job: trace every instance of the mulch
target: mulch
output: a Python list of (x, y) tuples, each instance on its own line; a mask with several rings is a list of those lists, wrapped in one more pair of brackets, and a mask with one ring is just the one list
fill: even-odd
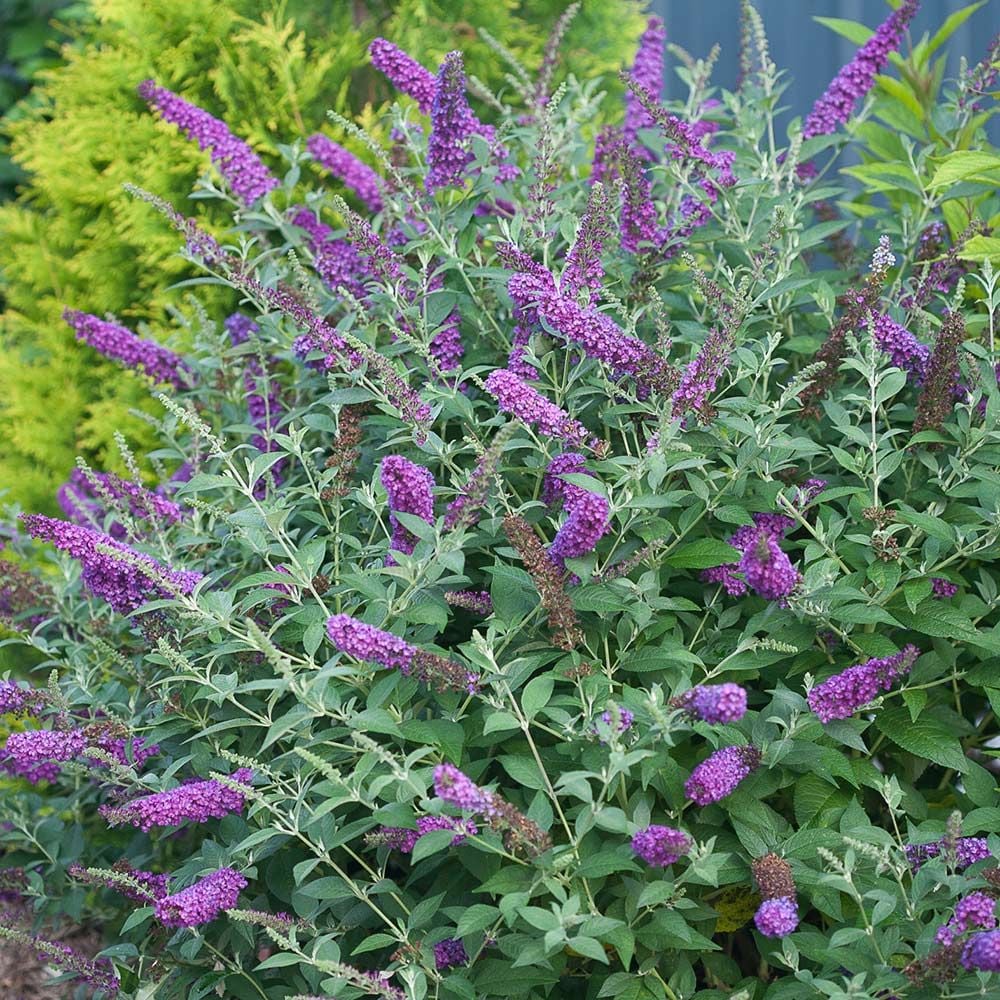
[[(0, 997), (4, 1000), (64, 1000), (73, 996), (74, 983), (52, 984), (52, 980), (60, 974), (55, 970), (47, 969), (32, 953), (21, 944), (0, 939)], [(102, 947), (100, 937), (95, 931), (86, 929), (61, 937), (61, 940), (86, 954), (94, 954)]]

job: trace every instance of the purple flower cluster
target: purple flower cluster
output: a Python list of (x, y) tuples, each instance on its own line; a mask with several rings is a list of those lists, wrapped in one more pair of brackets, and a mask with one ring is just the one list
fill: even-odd
[(798, 581), (798, 573), (777, 543), (795, 523), (785, 515), (757, 513), (753, 515), (753, 525), (743, 525), (726, 540), (729, 544), (741, 552), (741, 559), (737, 562), (707, 569), (700, 575), (704, 582), (721, 584), (730, 596), (742, 596), (751, 587), (767, 599), (781, 601), (790, 593)]
[(784, 552), (780, 547), (776, 536), (769, 531), (760, 530), (745, 550), (738, 566), (748, 585), (759, 594), (768, 600), (781, 601), (789, 595), (798, 583), (799, 575)]
[(587, 474), (584, 455), (574, 452), (564, 452), (554, 457), (548, 465), (544, 476), (541, 497), (543, 503), (550, 507), (557, 507), (562, 504), (566, 496), (566, 488), (569, 484), (561, 478), (565, 474)]
[(829, 134), (848, 121), (857, 101), (868, 93), (874, 83), (875, 76), (887, 66), (890, 53), (898, 49), (906, 26), (917, 11), (919, 0), (904, 0), (903, 4), (882, 23), (871, 37), (856, 53), (853, 59), (840, 70), (825, 92), (816, 102), (803, 127), (803, 136), (807, 139), (815, 136)]
[(14, 680), (0, 681), (0, 715), (11, 713), (18, 714), (38, 715), (45, 708), (46, 700), (44, 694), (30, 687), (24, 687)]
[(952, 582), (940, 577), (935, 577), (931, 579), (932, 589), (932, 593), (935, 598), (942, 599), (949, 599), (955, 596), (959, 590), (958, 586)]
[(249, 207), (275, 187), (279, 183), (248, 144), (235, 136), (223, 122), (164, 88), (157, 86), (153, 80), (145, 80), (138, 88), (138, 93), (147, 103), (159, 110), (164, 120), (176, 125), (188, 139), (195, 141), (201, 150), (210, 149), (211, 158), (234, 194), (243, 205)]
[(447, 763), (436, 766), (433, 776), (435, 795), (443, 801), (465, 812), (479, 812), (486, 816), (493, 816), (498, 811), (494, 794), (481, 788), (456, 767)]
[[(579, 558), (592, 551), (610, 526), (610, 509), (607, 500), (602, 496), (569, 482), (562, 481), (561, 493), (568, 516), (558, 531), (549, 549), (549, 553), (556, 565), (563, 568), (566, 559)], [(550, 464), (547, 477), (551, 480), (553, 471)]]
[[(616, 376), (628, 375), (635, 379), (639, 393), (647, 394), (654, 389), (663, 388), (669, 365), (649, 345), (621, 330), (607, 314), (592, 306), (582, 306), (574, 299), (554, 293), (545, 296), (538, 303), (538, 314), (550, 328), (567, 340), (580, 346), (587, 356), (608, 365)], [(511, 278), (509, 285), (515, 283), (516, 275)]]
[(103, 320), (93, 315), (67, 308), (63, 313), (63, 319), (75, 330), (77, 339), (87, 344), (108, 358), (119, 361), (130, 368), (137, 369), (158, 383), (168, 383), (179, 389), (186, 388), (190, 382), (190, 371), (179, 355), (152, 341), (139, 337), (121, 325)]
[(421, 112), (428, 115), (431, 111), (437, 89), (437, 82), (433, 74), (397, 46), (383, 38), (373, 39), (369, 49), (372, 65), (384, 74), (396, 88), (416, 101)]
[(424, 183), (429, 193), (448, 186), (463, 186), (466, 172), (473, 159), (469, 146), (470, 136), (483, 129), (465, 98), (465, 74), (461, 52), (453, 51), (446, 55), (439, 70), (431, 113), (432, 129), (428, 146), (428, 172)]
[(467, 964), (469, 959), (461, 940), (450, 938), (437, 943), (433, 946), (435, 965), (438, 970), (443, 970), (453, 967)]
[(397, 669), (406, 674), (411, 668), (417, 649), (406, 641), (388, 632), (344, 614), (337, 614), (327, 621), (327, 635), (338, 650), (352, 656), (356, 659), (377, 664), (390, 669)]
[(307, 148), (316, 161), (353, 191), (371, 212), (376, 213), (382, 210), (383, 204), (381, 178), (374, 170), (340, 145), (322, 134), (317, 133), (310, 136), (307, 142)]
[(923, 380), (930, 356), (930, 348), (922, 343), (909, 331), (897, 323), (884, 313), (876, 313), (872, 330), (873, 337), (879, 349), (889, 356), (892, 365), (905, 371), (918, 386)]
[[(165, 874), (157, 874), (147, 871), (132, 869), (128, 862), (118, 862), (109, 873), (98, 869), (88, 869), (78, 864), (71, 864), (67, 870), (72, 877), (89, 884), (102, 886), (119, 892), (127, 898), (141, 903), (161, 899), (167, 895), (169, 890), (169, 876)], [(138, 883), (138, 887), (128, 884), (125, 879)]]
[(726, 747), (716, 751), (704, 761), (695, 767), (685, 784), (685, 795), (699, 805), (707, 805), (718, 801), (732, 793), (740, 783), (760, 765), (761, 753), (753, 744)]
[[(103, 523), (105, 515), (105, 503), (118, 500), (133, 518), (159, 521), (168, 524), (179, 523), (186, 514), (181, 507), (158, 492), (148, 490), (136, 483), (108, 473), (90, 472), (77, 468), (73, 470), (68, 481), (60, 487), (57, 493), (57, 501), (68, 519), (78, 524), (90, 525)], [(107, 530), (112, 537), (119, 539), (126, 535), (124, 526), (114, 521)]]
[(798, 907), (795, 899), (791, 897), (781, 897), (763, 901), (756, 912), (754, 919), (758, 931), (764, 936), (778, 938), (786, 936), (791, 933), (797, 928), (799, 921)]
[[(610, 201), (607, 189), (604, 185), (596, 184), (591, 187), (586, 210), (582, 217), (573, 243), (566, 254), (564, 267), (560, 281), (560, 290), (563, 295), (573, 297), (584, 289), (588, 290), (591, 304), (596, 293), (600, 291), (604, 275), (602, 256), (604, 245), (612, 237), (610, 210)], [(554, 283), (549, 275), (549, 281), (542, 280), (543, 290), (546, 284), (554, 289)]]
[[(620, 734), (629, 730), (632, 726), (634, 722), (634, 713), (628, 709), (618, 707), (618, 719), (617, 732)], [(606, 725), (610, 727), (615, 725), (613, 713), (609, 710), (605, 710), (600, 717), (601, 721)]]
[(373, 277), (367, 261), (350, 241), (332, 237), (332, 228), (319, 220), (312, 210), (302, 206), (296, 206), (291, 212), (291, 222), (308, 235), (308, 248), (313, 257), (315, 269), (326, 286), (335, 291), (342, 286), (357, 298), (363, 300), (367, 293), (366, 283)]
[(446, 816), (424, 816), (417, 820), (416, 829), (382, 827), (375, 836), (378, 841), (402, 853), (411, 853), (417, 841), (426, 834), (433, 831), (447, 830), (456, 832), (450, 844), (456, 846), (464, 842), (467, 836), (475, 836), (479, 831), (475, 823)]
[[(991, 857), (987, 839), (979, 837), (958, 838), (954, 844), (955, 868), (960, 871), (978, 862)], [(931, 843), (906, 846), (905, 852), (908, 863), (914, 871), (918, 869), (927, 861), (937, 857), (947, 850), (948, 842), (944, 839)]]
[(956, 905), (952, 917), (935, 933), (935, 942), (945, 946), (953, 945), (957, 937), (973, 929), (993, 929), (998, 925), (995, 913), (995, 899), (983, 891), (975, 891), (962, 898)]
[(712, 329), (695, 357), (685, 368), (673, 397), (673, 415), (678, 418), (688, 410), (694, 410), (701, 420), (707, 423), (714, 415), (714, 411), (708, 402), (708, 397), (715, 391), (719, 378), (727, 364), (733, 344), (732, 338), (726, 330)]
[[(92, 529), (41, 515), (24, 515), (23, 521), (28, 532), (35, 539), (49, 542), (79, 561), (82, 567), (82, 581), (92, 594), (107, 601), (115, 611), (127, 615), (143, 604), (153, 600), (170, 597), (173, 590), (188, 595), (203, 576), (195, 571), (172, 571), (144, 553), (137, 552), (107, 535)], [(97, 550), (100, 545), (121, 554), (121, 558)], [(149, 568), (155, 580), (139, 569), (137, 564)]]
[[(121, 805), (102, 805), (99, 811), (111, 825), (129, 824), (147, 833), (154, 826), (177, 826), (187, 822), (202, 823), (214, 818), (220, 819), (232, 813), (242, 812), (246, 801), (246, 793), (228, 787), (218, 780), (210, 779), (190, 782), (172, 789), (143, 796)], [(248, 769), (238, 769), (227, 779), (241, 785), (250, 786), (254, 773)]]
[[(632, 79), (657, 100), (662, 98), (664, 70), (664, 52), (666, 40), (666, 32), (663, 20), (655, 16), (648, 19), (646, 30), (641, 37), (631, 73)], [(638, 130), (653, 127), (654, 122), (630, 89), (625, 96), (626, 108), (625, 112), (624, 135), (627, 141), (634, 145)], [(644, 149), (637, 147), (639, 155), (650, 160), (650, 154)]]
[[(400, 523), (395, 514), (404, 513), (419, 517), (430, 525), (434, 524), (433, 499), (434, 478), (430, 471), (400, 456), (393, 455), (385, 458), (381, 464), (380, 481), (387, 494), (392, 532), (389, 549), (405, 554), (412, 553), (418, 541), (417, 537)], [(386, 566), (396, 565), (391, 553), (386, 558)]]
[(993, 930), (975, 934), (967, 941), (961, 955), (962, 966), (969, 971), (1000, 972), (1000, 931)]
[(556, 405), (549, 402), (536, 390), (511, 371), (504, 369), (496, 369), (485, 380), (485, 389), (496, 399), (500, 410), (513, 416), (525, 423), (536, 426), (543, 435), (554, 437), (572, 446), (588, 445), (592, 447), (597, 443), (585, 427)]
[(921, 652), (916, 646), (908, 645), (894, 656), (883, 658), (874, 658), (834, 675), (812, 689), (807, 699), (811, 709), (824, 724), (835, 719), (849, 718), (857, 709), (870, 702), (880, 693), (890, 690), (895, 682), (909, 671)]
[(680, 857), (687, 854), (692, 845), (690, 837), (680, 830), (661, 825), (653, 825), (638, 831), (633, 835), (631, 843), (633, 852), (651, 866), (665, 868), (677, 861)]
[[(524, 379), (535, 378), (535, 370), (524, 358), (524, 349), (533, 334), (541, 328), (538, 315), (537, 302), (548, 294), (554, 294), (556, 287), (555, 279), (549, 270), (511, 243), (498, 243), (497, 248), (498, 256), (508, 270), (515, 272), (508, 281), (508, 292), (513, 302), (513, 316), (515, 323), (507, 369)], [(571, 272), (568, 287), (572, 287), (575, 280)], [(586, 267), (581, 258), (580, 267)], [(582, 280), (582, 272), (576, 276)]]
[(733, 683), (726, 683), (719, 685), (698, 685), (672, 700), (671, 704), (682, 709), (695, 719), (713, 724), (727, 724), (737, 722), (745, 715), (747, 708), (747, 693), (740, 685)]
[(216, 918), (221, 911), (235, 907), (241, 890), (248, 885), (246, 878), (234, 869), (226, 867), (215, 871), (197, 881), (187, 888), (172, 895), (168, 895), (156, 901), (154, 908), (154, 916), (167, 927), (192, 927), (207, 923)]
[(8, 737), (5, 748), (6, 754), (16, 763), (26, 768), (45, 761), (69, 761), (80, 755), (88, 745), (88, 740), (82, 729), (59, 731), (42, 729), (13, 732)]

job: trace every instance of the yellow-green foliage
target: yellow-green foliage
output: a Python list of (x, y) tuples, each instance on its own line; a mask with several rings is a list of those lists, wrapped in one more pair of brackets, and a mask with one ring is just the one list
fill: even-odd
[[(400, 0), (382, 5), (341, 2), (319, 4), (243, 0), (91, 0), (97, 22), (65, 54), (66, 64), (45, 74), (35, 94), (37, 109), (10, 126), (14, 157), (32, 177), (16, 202), (0, 207), (0, 296), (6, 300), (0, 355), (0, 487), (9, 487), (8, 497), (31, 509), (46, 509), (80, 453), (101, 469), (118, 467), (113, 431), (120, 430), (141, 450), (147, 425), (127, 410), (151, 406), (143, 382), (76, 343), (60, 316), (64, 305), (98, 314), (112, 313), (132, 328), (160, 338), (170, 326), (168, 311), (184, 294), (171, 286), (186, 275), (186, 265), (176, 254), (178, 238), (161, 218), (122, 192), (123, 182), (135, 182), (212, 223), (212, 202), (188, 200), (196, 178), (208, 168), (208, 157), (154, 117), (136, 95), (135, 86), (149, 76), (216, 115), (265, 155), (324, 126), (329, 107), (371, 121), (371, 108), (393, 95), (367, 64), (366, 46), (377, 33), (392, 39), (432, 68), (446, 51), (461, 44), (471, 73), (501, 88), (505, 68), (475, 33), (483, 26), (535, 69), (549, 28), (566, 4), (552, 0), (441, 0)], [(609, 72), (628, 62), (643, 22), (637, 6), (617, 0), (588, 0), (565, 43), (578, 71), (609, 74), (609, 87), (619, 89)]]

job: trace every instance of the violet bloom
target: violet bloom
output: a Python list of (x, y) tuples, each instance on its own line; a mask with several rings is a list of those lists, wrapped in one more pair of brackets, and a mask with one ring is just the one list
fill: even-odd
[(585, 465), (585, 459), (583, 455), (573, 452), (564, 452), (554, 457), (550, 462), (545, 472), (541, 497), (543, 503), (550, 507), (556, 507), (564, 501), (568, 484), (562, 477), (567, 474), (588, 474)]
[(388, 632), (344, 614), (338, 614), (327, 620), (327, 633), (331, 641), (338, 650), (352, 656), (356, 659), (377, 664), (386, 668), (408, 672), (418, 649), (406, 641)]
[(549, 549), (549, 553), (556, 565), (563, 567), (566, 559), (580, 558), (593, 551), (610, 526), (610, 511), (608, 502), (603, 496), (566, 483), (565, 502), (568, 517), (558, 531)]
[(879, 313), (875, 315), (872, 333), (875, 341), (880, 350), (889, 356), (892, 365), (905, 371), (918, 386), (923, 380), (930, 356), (930, 348), (916, 339), (911, 332), (894, 321), (887, 314)]
[(497, 812), (496, 798), (492, 793), (478, 786), (455, 766), (445, 763), (437, 766), (433, 776), (435, 795), (443, 801), (465, 812), (479, 812), (489, 817)]
[(382, 210), (383, 204), (381, 189), (381, 179), (376, 172), (346, 149), (323, 134), (316, 133), (310, 136), (307, 142), (307, 148), (316, 161), (353, 191), (371, 212), (376, 213)]
[(704, 761), (695, 767), (685, 784), (685, 794), (697, 804), (704, 806), (718, 801), (732, 793), (741, 782), (760, 765), (761, 753), (753, 744), (726, 747), (716, 751)]
[(978, 971), (995, 972), (1000, 971), (1000, 931), (987, 931), (973, 935), (966, 943), (961, 956), (962, 966), (969, 971)]
[[(618, 719), (617, 732), (620, 734), (629, 730), (632, 726), (634, 722), (634, 713), (628, 709), (624, 708), (618, 708)], [(610, 727), (614, 726), (614, 720), (613, 713), (609, 710), (605, 710), (600, 717), (601, 721), (606, 725)]]
[[(83, 583), (92, 594), (107, 601), (115, 611), (127, 615), (146, 602), (173, 597), (175, 592), (190, 594), (203, 575), (193, 571), (172, 571), (146, 554), (138, 552), (98, 531), (42, 515), (24, 515), (22, 519), (29, 534), (37, 540), (49, 542), (81, 563)], [(119, 555), (98, 551), (98, 546), (104, 547)], [(150, 574), (139, 569), (141, 564)]]
[(442, 970), (456, 966), (467, 964), (469, 959), (461, 940), (449, 938), (435, 944), (433, 948), (436, 968)]
[(556, 438), (572, 446), (586, 445), (593, 447), (597, 443), (585, 427), (556, 405), (551, 403), (533, 388), (512, 372), (504, 369), (497, 369), (490, 374), (485, 382), (485, 390), (496, 399), (500, 410), (513, 416), (525, 423), (535, 426), (541, 434)]
[[(666, 32), (663, 20), (654, 16), (648, 20), (646, 29), (641, 37), (631, 73), (632, 78), (657, 100), (662, 99), (664, 68), (664, 51), (666, 40)], [(624, 134), (627, 141), (634, 144), (639, 129), (653, 128), (654, 123), (633, 92), (629, 89), (625, 95), (626, 109), (625, 113)], [(640, 155), (647, 160), (652, 158), (647, 150), (641, 148)]]
[(234, 869), (227, 867), (215, 871), (197, 881), (187, 888), (157, 900), (154, 906), (154, 916), (167, 927), (193, 927), (210, 922), (223, 911), (235, 907), (241, 890), (248, 885), (246, 878)]
[(796, 900), (791, 897), (782, 897), (763, 901), (756, 912), (754, 919), (758, 932), (767, 937), (780, 938), (792, 933), (797, 928), (799, 921), (798, 909)]
[(943, 578), (937, 577), (931, 579), (933, 597), (940, 599), (949, 599), (955, 596), (959, 589), (957, 585)]
[(190, 371), (180, 356), (155, 342), (139, 337), (121, 325), (100, 319), (96, 316), (68, 308), (63, 311), (63, 318), (76, 332), (77, 339), (87, 344), (109, 359), (120, 361), (126, 366), (139, 371), (158, 383), (170, 384), (179, 389), (187, 388), (190, 383)]
[(798, 581), (799, 575), (782, 549), (774, 535), (766, 531), (760, 531), (755, 539), (745, 550), (739, 566), (748, 584), (759, 594), (769, 600), (781, 601), (791, 593)]
[(734, 683), (726, 683), (718, 685), (698, 685), (672, 700), (671, 704), (686, 711), (692, 718), (712, 724), (728, 724), (737, 722), (745, 715), (747, 708), (747, 695), (745, 689)]
[(416, 101), (421, 112), (425, 114), (430, 114), (437, 89), (437, 82), (433, 74), (397, 46), (381, 37), (373, 40), (369, 47), (372, 65), (383, 73), (396, 88)]
[(176, 125), (188, 139), (197, 142), (200, 149), (210, 151), (212, 160), (238, 200), (247, 208), (278, 185), (278, 181), (246, 142), (236, 137), (223, 122), (164, 88), (157, 86), (153, 80), (145, 80), (138, 88), (139, 95), (149, 104), (159, 110), (164, 120)]
[(0, 770), (14, 777), (23, 779), (34, 785), (42, 781), (52, 782), (58, 778), (61, 772), (59, 764), (49, 761), (34, 763), (28, 763), (18, 760), (7, 754), (6, 749), (0, 749)]
[(22, 713), (37, 716), (44, 709), (46, 702), (46, 695), (30, 687), (24, 687), (14, 680), (0, 681), (0, 715)]
[(355, 297), (363, 300), (367, 294), (367, 284), (373, 276), (369, 263), (349, 240), (332, 237), (332, 228), (319, 220), (312, 210), (299, 205), (292, 210), (291, 223), (308, 234), (307, 246), (312, 255), (315, 269), (323, 282), (331, 291), (336, 291), (343, 286)]
[[(560, 289), (563, 295), (572, 296), (587, 288), (590, 303), (601, 288), (604, 275), (602, 256), (604, 246), (611, 238), (610, 198), (604, 185), (594, 184), (591, 188), (586, 209), (582, 217), (573, 243), (566, 254), (565, 263), (560, 282)], [(554, 287), (550, 275), (549, 287)]]
[(997, 921), (995, 914), (995, 899), (983, 891), (975, 891), (962, 898), (956, 905), (952, 917), (935, 933), (935, 941), (939, 944), (946, 946), (952, 945), (957, 937), (973, 929), (991, 929), (996, 927)]
[(703, 423), (714, 417), (714, 410), (708, 402), (709, 396), (715, 392), (719, 378), (727, 365), (733, 344), (731, 337), (726, 330), (712, 329), (695, 357), (685, 368), (673, 397), (673, 415), (678, 418), (688, 410), (694, 410)]
[(906, 26), (917, 11), (919, 0), (904, 0), (903, 4), (882, 23), (871, 37), (856, 53), (853, 59), (840, 70), (825, 92), (816, 102), (803, 127), (803, 138), (808, 138), (831, 133), (849, 120), (857, 101), (868, 93), (874, 83), (875, 77), (888, 64), (890, 53), (898, 49)]
[(691, 839), (682, 831), (662, 825), (652, 825), (644, 829), (638, 831), (633, 835), (631, 843), (634, 853), (643, 859), (649, 866), (664, 868), (674, 863), (682, 856), (687, 854), (692, 845)]
[(897, 680), (909, 672), (920, 651), (915, 645), (908, 645), (898, 653), (888, 658), (874, 658), (834, 675), (812, 689), (807, 698), (810, 708), (824, 724), (835, 719), (848, 718), (883, 692), (889, 691)]
[(639, 390), (645, 392), (663, 388), (668, 365), (650, 346), (620, 329), (608, 315), (592, 306), (582, 308), (575, 300), (552, 293), (538, 302), (539, 315), (551, 329), (569, 341), (580, 346), (587, 356), (609, 365), (616, 377), (626, 374), (636, 380)]
[(403, 853), (411, 853), (418, 840), (429, 832), (444, 830), (452, 831), (455, 833), (450, 846), (457, 846), (463, 843), (468, 836), (475, 836), (478, 832), (478, 828), (474, 822), (443, 816), (424, 816), (417, 820), (416, 829), (382, 827), (375, 836), (375, 840)]
[(474, 158), (468, 147), (470, 137), (482, 128), (465, 98), (465, 76), (461, 52), (453, 51), (445, 56), (440, 68), (431, 113), (432, 129), (428, 146), (428, 173), (424, 183), (429, 193), (448, 186), (462, 187), (468, 167)]
[(81, 755), (88, 744), (88, 739), (81, 728), (65, 731), (41, 730), (26, 730), (11, 733), (8, 737), (5, 748), (6, 754), (16, 763), (24, 767), (47, 761), (69, 761)]
[[(433, 499), (434, 478), (429, 470), (402, 457), (393, 455), (385, 458), (381, 464), (380, 481), (388, 496), (392, 534), (389, 547), (393, 550), (405, 554), (412, 553), (418, 541), (417, 537), (400, 523), (395, 514), (404, 513), (418, 517), (430, 525), (434, 524)], [(390, 552), (386, 559), (386, 566), (395, 565), (395, 561)]]
[[(163, 898), (168, 895), (169, 875), (133, 869), (125, 861), (116, 863), (111, 871), (102, 871), (98, 869), (88, 869), (79, 864), (71, 864), (67, 870), (72, 877), (88, 884), (100, 886), (115, 890), (130, 900), (142, 903)], [(138, 884), (133, 886), (126, 883), (124, 877)]]
[[(955, 870), (960, 871), (978, 862), (991, 857), (987, 839), (980, 837), (958, 838), (954, 845)], [(947, 849), (947, 841), (943, 839), (938, 841), (924, 844), (907, 845), (905, 849), (906, 859), (915, 872), (927, 861), (939, 856)]]
[[(119, 501), (133, 518), (154, 520), (167, 524), (179, 523), (184, 518), (186, 510), (160, 493), (148, 490), (137, 483), (123, 479), (113, 474), (93, 471), (87, 472), (78, 468), (71, 473), (68, 481), (60, 487), (57, 493), (57, 501), (68, 518), (78, 524), (90, 524), (103, 521), (106, 513), (105, 506), (110, 501)], [(107, 530), (116, 539), (125, 536), (124, 526), (114, 522)]]
[[(245, 792), (230, 788), (217, 780), (212, 779), (190, 782), (171, 789), (139, 797), (122, 805), (102, 805), (98, 811), (112, 826), (128, 824), (146, 832), (155, 826), (178, 826), (187, 822), (202, 823), (214, 818), (221, 819), (230, 814), (242, 812), (246, 802)], [(227, 779), (237, 784), (249, 786), (254, 773), (248, 769), (238, 769)]]

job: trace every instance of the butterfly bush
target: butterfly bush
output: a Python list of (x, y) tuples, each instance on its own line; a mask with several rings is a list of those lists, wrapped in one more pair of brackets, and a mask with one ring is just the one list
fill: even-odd
[[(102, 472), (113, 456), (84, 456), (46, 512), (10, 511), (3, 525), (0, 595), (5, 655), (0, 685), (0, 932), (96, 996), (387, 997), (397, 1000), (572, 997), (684, 1000), (988, 996), (1000, 989), (996, 678), (1000, 654), (1000, 463), (996, 156), (982, 127), (993, 113), (994, 48), (951, 80), (940, 63), (955, 17), (927, 44), (909, 44), (916, 0), (895, 4), (880, 27), (836, 26), (862, 43), (802, 124), (775, 118), (793, 83), (773, 65), (761, 14), (743, 0), (741, 52), (695, 59), (665, 45), (673, 26), (652, 17), (620, 82), (581, 79), (557, 45), (578, 5), (562, 16), (537, 66), (524, 66), (495, 41), (496, 76), (471, 79), (459, 50), (423, 67), (392, 39), (377, 38), (366, 56), (400, 98), (381, 107), (387, 146), (335, 113), (277, 141), (282, 157), (258, 158), (242, 121), (221, 122), (157, 83), (137, 81), (136, 109), (204, 152), (198, 195), (233, 209), (233, 227), (204, 231), (194, 204), (129, 187), (130, 211), (162, 212), (188, 270), (184, 303), (136, 332), (65, 303), (84, 365), (99, 352), (140, 375), (153, 449), (116, 437), (127, 477)], [(77, 924), (100, 931), (102, 946), (82, 955), (57, 942)], [(739, 61), (736, 89), (713, 84), (715, 58)], [(665, 101), (664, 76), (677, 70), (686, 93)]]

